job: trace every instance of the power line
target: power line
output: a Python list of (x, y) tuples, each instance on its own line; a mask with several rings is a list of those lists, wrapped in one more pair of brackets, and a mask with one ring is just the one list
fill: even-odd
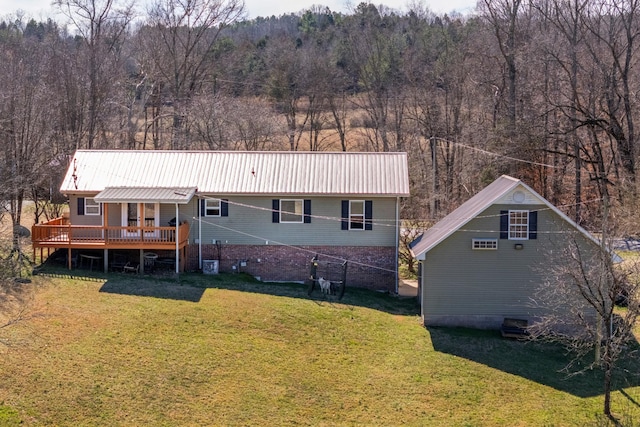
[(556, 168), (556, 166), (538, 162), (530, 161), (496, 153), (486, 150), (460, 143), (454, 143), (454, 144), (465, 148), (496, 157), (503, 158), (514, 161), (549, 168)]
[[(258, 206), (212, 197), (200, 197), (204, 200), (210, 200), (223, 201), (229, 204), (250, 209), (268, 212), (274, 212), (274, 209)], [(386, 219), (382, 218), (371, 222), (371, 225), (383, 227), (396, 227), (396, 219)], [(468, 217), (459, 217), (454, 220), (458, 221), (466, 221), (474, 219), (479, 219), (498, 218), (502, 216), (501, 214), (491, 214), (487, 215), (479, 215)], [(308, 216), (312, 218), (338, 222), (341, 222), (350, 219), (334, 216), (330, 216), (309, 214)], [(579, 205), (583, 205), (600, 201), (602, 200), (600, 198), (578, 203), (574, 203), (557, 206), (558, 209)], [(530, 209), (530, 211), (541, 212), (553, 210), (552, 208), (548, 207), (537, 209)], [(432, 220), (420, 219), (411, 219), (414, 221), (428, 223)], [(433, 226), (428, 228), (435, 228)], [(278, 210), (277, 212), (282, 212)]]
[[(115, 173), (111, 170), (104, 170), (100, 172), (120, 178), (135, 182), (142, 186), (148, 186), (152, 187), (154, 185), (140, 179), (132, 180), (127, 176)], [(241, 207), (269, 212), (274, 212), (274, 209), (239, 202), (226, 200), (227, 203)], [(391, 219), (379, 218), (371, 222), (372, 226), (383, 227), (396, 227), (396, 219)], [(309, 214), (311, 218), (319, 219), (329, 221), (341, 222), (350, 219), (336, 216), (317, 215)], [(500, 217), (500, 214), (494, 214), (490, 215), (480, 215), (471, 217), (459, 218), (457, 220), (467, 221), (473, 219), (480, 219)], [(568, 207), (588, 204), (601, 201), (600, 198), (582, 202), (557, 206), (558, 209)], [(198, 196), (202, 199), (207, 200), (223, 200), (218, 197), (214, 197)], [(429, 219), (411, 219), (415, 221), (427, 223), (432, 221)], [(467, 148), (476, 149), (465, 145), (449, 141), (453, 144), (457, 144)], [(536, 211), (542, 211), (551, 210), (549, 207), (535, 210)], [(471, 231), (469, 230), (459, 229), (459, 231)], [(212, 225), (220, 226), (217, 223)], [(269, 197), (268, 194), (263, 197)], [(489, 232), (487, 229), (483, 231)], [(480, 151), (486, 151), (477, 149)], [(556, 232), (560, 234), (564, 233)]]
[(375, 266), (329, 254), (321, 253), (315, 250), (306, 249), (306, 248), (281, 242), (268, 238), (245, 232), (218, 224), (196, 217), (192, 217), (193, 220), (198, 220), (207, 224), (232, 232), (263, 241), (273, 242), (275, 245), (282, 246), (315, 255), (320, 255), (343, 262), (347, 261), (350, 264), (354, 264), (360, 266), (392, 273), (396, 274), (396, 271), (377, 266)]

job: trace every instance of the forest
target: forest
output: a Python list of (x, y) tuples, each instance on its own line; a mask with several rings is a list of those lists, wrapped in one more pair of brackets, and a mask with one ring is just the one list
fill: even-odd
[(425, 224), (440, 218), (504, 173), (520, 178), (588, 230), (599, 230), (604, 206), (609, 206), (619, 235), (637, 235), (636, 209), (638, 201), (636, 124), (639, 120), (640, 0), (480, 0), (472, 15), (435, 15), (424, 4), (416, 3), (405, 13), (362, 2), (346, 15), (318, 5), (297, 14), (246, 19), (241, 0), (156, 0), (139, 13), (139, 5), (111, 0), (56, 0), (55, 5), (70, 22), (64, 26), (54, 21), (39, 22), (18, 13), (0, 22), (0, 99), (0, 195), (15, 225), (20, 223), (22, 200), (36, 201), (36, 221), (57, 215), (61, 199), (56, 189), (75, 149), (268, 150), (344, 151), (405, 151), (409, 153), (411, 197), (403, 201), (401, 217)]

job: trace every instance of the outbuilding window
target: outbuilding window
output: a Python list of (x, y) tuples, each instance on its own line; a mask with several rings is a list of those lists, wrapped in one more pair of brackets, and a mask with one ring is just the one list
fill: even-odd
[(537, 211), (519, 210), (500, 211), (500, 239), (520, 240), (537, 239)]
[(472, 250), (498, 250), (498, 240), (491, 238), (473, 238), (472, 241)]
[(509, 212), (509, 240), (524, 240), (528, 239), (529, 217), (529, 212), (525, 210), (513, 210)]

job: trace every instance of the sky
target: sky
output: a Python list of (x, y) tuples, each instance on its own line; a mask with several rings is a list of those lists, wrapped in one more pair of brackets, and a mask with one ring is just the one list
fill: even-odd
[[(292, 13), (296, 13), (315, 5), (328, 6), (332, 11), (346, 13), (350, 13), (362, 0), (280, 0), (276, 1), (262, 0), (244, 0), (249, 19), (260, 16), (265, 17), (273, 15), (277, 16)], [(15, 15), (18, 10), (23, 11), (26, 17), (33, 18), (39, 20), (49, 17), (59, 18), (55, 13), (55, 9), (51, 4), (52, 0), (0, 0), (0, 16), (5, 17), (9, 15)], [(433, 12), (439, 15), (455, 11), (465, 14), (471, 12), (475, 6), (477, 0), (418, 0), (413, 3), (422, 3)], [(381, 0), (383, 1), (369, 1), (375, 5), (382, 4), (390, 8), (405, 13), (411, 0)]]

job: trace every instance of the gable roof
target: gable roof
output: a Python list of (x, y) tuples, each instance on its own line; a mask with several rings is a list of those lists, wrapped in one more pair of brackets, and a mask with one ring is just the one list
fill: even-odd
[(520, 187), (531, 196), (536, 204), (540, 204), (553, 211), (577, 230), (598, 245), (600, 242), (588, 232), (573, 221), (561, 211), (520, 180), (506, 175), (503, 175), (479, 192), (422, 234), (410, 244), (410, 249), (414, 258), (423, 259), (425, 254), (448, 237), (461, 228), (490, 206), (496, 203), (507, 194)]
[(77, 150), (59, 190), (63, 193), (94, 193), (109, 187), (165, 188), (182, 188), (197, 187), (199, 193), (220, 195), (231, 194), (277, 194), (389, 196), (409, 196), (407, 153), (302, 152), (186, 151), (157, 151)]

